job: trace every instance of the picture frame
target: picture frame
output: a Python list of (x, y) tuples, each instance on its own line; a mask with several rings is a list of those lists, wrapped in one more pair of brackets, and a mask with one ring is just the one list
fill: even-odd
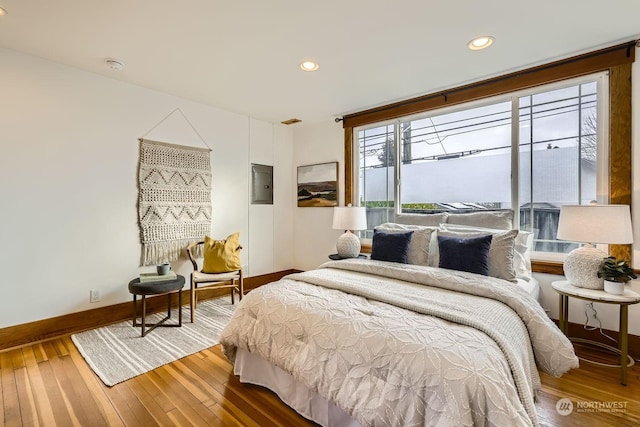
[(333, 207), (338, 205), (338, 162), (329, 162), (316, 164), (299, 166), (297, 168), (297, 199), (298, 207)]

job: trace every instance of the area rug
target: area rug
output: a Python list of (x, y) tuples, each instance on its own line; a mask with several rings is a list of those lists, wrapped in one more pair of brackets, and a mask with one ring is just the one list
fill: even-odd
[[(141, 327), (133, 327), (131, 320), (71, 335), (72, 340), (91, 368), (107, 386), (111, 386), (217, 344), (222, 330), (228, 322), (235, 308), (228, 297), (206, 300), (198, 303), (194, 323), (189, 323), (190, 311), (188, 306), (183, 307), (183, 327), (159, 327), (141, 338)], [(166, 317), (166, 312), (151, 315), (146, 318), (149, 324)], [(177, 322), (178, 310), (172, 309), (172, 318), (166, 322)]]

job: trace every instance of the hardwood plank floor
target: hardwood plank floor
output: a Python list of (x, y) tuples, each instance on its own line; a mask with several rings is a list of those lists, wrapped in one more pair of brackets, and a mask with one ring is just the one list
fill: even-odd
[[(67, 335), (50, 340), (0, 352), (0, 426), (174, 426), (310, 426), (314, 424), (306, 420), (285, 405), (270, 391), (256, 386), (241, 384), (233, 374), (232, 366), (222, 353), (218, 345), (112, 387), (106, 387), (91, 370)], [(563, 427), (580, 426), (640, 426), (640, 368), (636, 365), (628, 371), (628, 386), (619, 385), (619, 371), (582, 362), (581, 367), (558, 379), (541, 373), (543, 388), (535, 405), (542, 425)], [(559, 415), (555, 405), (561, 397), (570, 399), (573, 405), (573, 412), (566, 416)], [(591, 357), (604, 357), (597, 350), (580, 349), (580, 354)], [(616, 412), (608, 408), (617, 405)]]

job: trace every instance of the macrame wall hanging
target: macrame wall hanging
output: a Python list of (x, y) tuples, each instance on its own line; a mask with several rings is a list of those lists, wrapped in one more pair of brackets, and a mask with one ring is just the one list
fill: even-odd
[(138, 174), (138, 186), (139, 190), (138, 213), (141, 246), (142, 245), (140, 266), (156, 265), (177, 260), (190, 242), (202, 240), (210, 232), (211, 214), (211, 182), (210, 149), (183, 146), (139, 138), (140, 148)]

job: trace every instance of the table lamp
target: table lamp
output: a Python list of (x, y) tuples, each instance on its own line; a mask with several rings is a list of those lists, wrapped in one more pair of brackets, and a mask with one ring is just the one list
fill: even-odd
[(341, 229), (346, 231), (338, 239), (336, 243), (337, 254), (342, 258), (356, 258), (360, 253), (361, 245), (359, 237), (351, 232), (353, 230), (363, 230), (367, 228), (366, 208), (362, 207), (352, 207), (350, 203), (347, 207), (334, 207), (333, 220), (333, 229)]
[(566, 205), (561, 207), (557, 235), (557, 239), (585, 243), (585, 245), (570, 252), (565, 259), (563, 267), (566, 278), (573, 286), (592, 289), (603, 289), (605, 281), (597, 275), (599, 266), (607, 254), (601, 250), (594, 247), (593, 244), (629, 244), (633, 242), (630, 209), (628, 205)]

